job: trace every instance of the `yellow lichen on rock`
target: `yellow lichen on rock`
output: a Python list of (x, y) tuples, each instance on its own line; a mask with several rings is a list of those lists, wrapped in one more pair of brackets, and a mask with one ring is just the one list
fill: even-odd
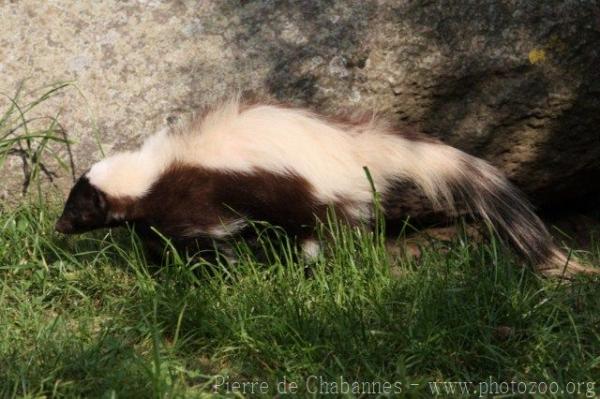
[(546, 58), (546, 54), (544, 50), (542, 49), (534, 49), (529, 52), (528, 57), (531, 64), (535, 64), (543, 62)]

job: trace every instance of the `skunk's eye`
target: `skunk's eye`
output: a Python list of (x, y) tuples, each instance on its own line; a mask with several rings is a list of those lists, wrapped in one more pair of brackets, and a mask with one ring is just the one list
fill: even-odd
[(92, 214), (88, 212), (84, 212), (80, 214), (80, 220), (84, 223), (88, 223), (92, 221), (93, 221), (94, 218)]

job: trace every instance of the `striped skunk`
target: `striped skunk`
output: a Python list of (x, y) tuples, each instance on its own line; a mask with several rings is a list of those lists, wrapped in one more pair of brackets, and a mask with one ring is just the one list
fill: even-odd
[[(596, 271), (567, 258), (556, 246), (543, 223), (533, 212), (526, 199), (498, 170), (482, 160), (424, 135), (400, 131), (372, 114), (333, 119), (321, 116), (306, 110), (270, 104), (245, 104), (235, 99), (194, 117), (187, 123), (163, 130), (152, 136), (136, 151), (120, 153), (96, 162), (76, 183), (69, 194), (63, 213), (55, 225), (58, 232), (69, 234), (133, 222), (149, 247), (156, 247), (160, 242), (153, 236), (155, 229), (177, 244), (225, 239), (247, 231), (249, 220), (265, 221), (282, 228), (296, 239), (307, 256), (319, 251), (314, 235), (317, 221), (325, 219), (329, 208), (349, 224), (368, 224), (374, 217), (373, 186), (380, 195), (383, 215), (390, 222), (421, 218), (452, 217), (468, 214), (484, 223), (510, 244), (538, 270), (551, 276)], [(365, 167), (372, 178), (367, 178)]]

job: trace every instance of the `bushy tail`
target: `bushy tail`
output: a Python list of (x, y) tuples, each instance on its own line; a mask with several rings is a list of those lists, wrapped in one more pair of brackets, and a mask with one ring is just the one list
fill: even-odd
[[(436, 182), (444, 181), (435, 191), (425, 190), (431, 198), (435, 194), (434, 205), (440, 204), (440, 197), (445, 207), (449, 207), (451, 212), (458, 214), (467, 212), (475, 217), (483, 220), (499, 237), (508, 242), (522, 255), (529, 260), (536, 269), (547, 275), (561, 275), (568, 276), (578, 273), (600, 273), (600, 269), (585, 266), (576, 261), (572, 256), (568, 256), (557, 247), (544, 224), (536, 214), (522, 192), (509, 182), (499, 170), (482, 160), (442, 144), (428, 144), (432, 146), (443, 146), (448, 155), (444, 159), (453, 160), (442, 169), (430, 170), (435, 176)], [(433, 151), (439, 153), (440, 147)], [(440, 173), (445, 176), (440, 180)]]

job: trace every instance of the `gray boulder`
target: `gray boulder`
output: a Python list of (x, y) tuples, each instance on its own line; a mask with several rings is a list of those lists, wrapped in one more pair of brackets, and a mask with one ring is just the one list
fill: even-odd
[(9, 16), (0, 35), (1, 48), (8, 54), (0, 63), (0, 81), (5, 86), (27, 76), (37, 85), (60, 79), (75, 79), (86, 100), (73, 90), (48, 103), (41, 110), (52, 114), (61, 106), (64, 129), (79, 142), (73, 146), (78, 174), (100, 155), (91, 124), (107, 152), (130, 147), (161, 125), (167, 116), (186, 112), (238, 90), (249, 90), (326, 112), (349, 107), (374, 108), (401, 124), (424, 131), (498, 166), (541, 207), (561, 207), (598, 196), (600, 187), (600, 8), (597, 1), (327, 1), (216, 1), (194, 2), (149, 0), (133, 2), (71, 2), (64, 0), (46, 4), (25, 0), (16, 4), (7, 1), (0, 6), (0, 14)]

